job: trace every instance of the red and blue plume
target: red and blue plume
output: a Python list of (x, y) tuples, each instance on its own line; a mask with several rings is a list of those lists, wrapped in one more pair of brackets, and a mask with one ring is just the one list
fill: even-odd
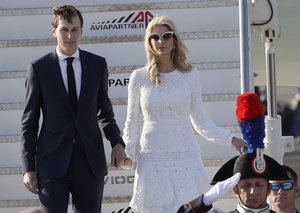
[(236, 103), (237, 104), (236, 115), (240, 126), (244, 141), (247, 145), (248, 149), (248, 153), (255, 153), (257, 148), (263, 149), (264, 145), (263, 141), (265, 136), (265, 124), (264, 120), (265, 112), (264, 108), (259, 98), (255, 93), (251, 92), (247, 92), (238, 96)]

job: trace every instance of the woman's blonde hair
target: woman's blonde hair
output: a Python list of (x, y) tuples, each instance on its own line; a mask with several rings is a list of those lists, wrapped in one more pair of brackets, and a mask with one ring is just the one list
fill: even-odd
[(150, 21), (150, 22), (146, 29), (145, 37), (144, 42), (147, 58), (147, 60), (146, 67), (150, 76), (150, 80), (154, 82), (157, 86), (160, 82), (159, 77), (159, 63), (157, 59), (157, 56), (151, 45), (149, 37), (154, 27), (160, 26), (164, 26), (168, 27), (170, 31), (173, 31), (174, 47), (172, 55), (172, 59), (175, 66), (179, 71), (186, 72), (192, 69), (192, 65), (189, 63), (187, 55), (188, 51), (179, 35), (179, 34), (174, 24), (170, 19), (165, 16), (158, 16), (154, 18)]

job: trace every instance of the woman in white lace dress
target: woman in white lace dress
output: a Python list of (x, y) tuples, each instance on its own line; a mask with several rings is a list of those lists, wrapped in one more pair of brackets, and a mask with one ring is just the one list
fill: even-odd
[(134, 70), (130, 78), (128, 93), (128, 100), (127, 119), (125, 125), (123, 138), (126, 144), (127, 164), (136, 163), (136, 170), (133, 195), (130, 205), (135, 212), (142, 213), (175, 213), (181, 205), (197, 197), (207, 191), (209, 185), (200, 154), (197, 150), (197, 141), (194, 135), (193, 127), (200, 134), (210, 141), (222, 143), (230, 146), (234, 146), (239, 150), (243, 145), (243, 141), (235, 137), (225, 129), (217, 127), (205, 117), (202, 107), (199, 71), (193, 69), (187, 58), (187, 51), (172, 21), (163, 16), (153, 18), (146, 29), (145, 44), (147, 59), (147, 65), (143, 68)]

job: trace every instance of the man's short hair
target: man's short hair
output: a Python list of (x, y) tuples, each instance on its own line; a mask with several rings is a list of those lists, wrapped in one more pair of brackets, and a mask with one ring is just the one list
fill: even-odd
[(59, 19), (60, 20), (66, 20), (70, 23), (72, 23), (72, 18), (76, 16), (78, 16), (80, 20), (81, 26), (82, 29), (83, 25), (83, 18), (81, 13), (78, 9), (71, 5), (63, 5), (65, 6), (58, 7), (54, 7), (53, 9), (52, 24), (51, 22), (52, 27), (57, 28)]

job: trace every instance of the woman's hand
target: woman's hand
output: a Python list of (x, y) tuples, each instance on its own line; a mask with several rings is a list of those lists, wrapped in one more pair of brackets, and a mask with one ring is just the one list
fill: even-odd
[(126, 159), (121, 163), (121, 168), (126, 169), (130, 169), (131, 168), (133, 163), (131, 159), (127, 157), (128, 158), (124, 158)]
[(247, 147), (243, 140), (239, 138), (235, 137), (233, 137), (231, 142), (232, 144), (240, 154), (241, 154), (247, 151)]

